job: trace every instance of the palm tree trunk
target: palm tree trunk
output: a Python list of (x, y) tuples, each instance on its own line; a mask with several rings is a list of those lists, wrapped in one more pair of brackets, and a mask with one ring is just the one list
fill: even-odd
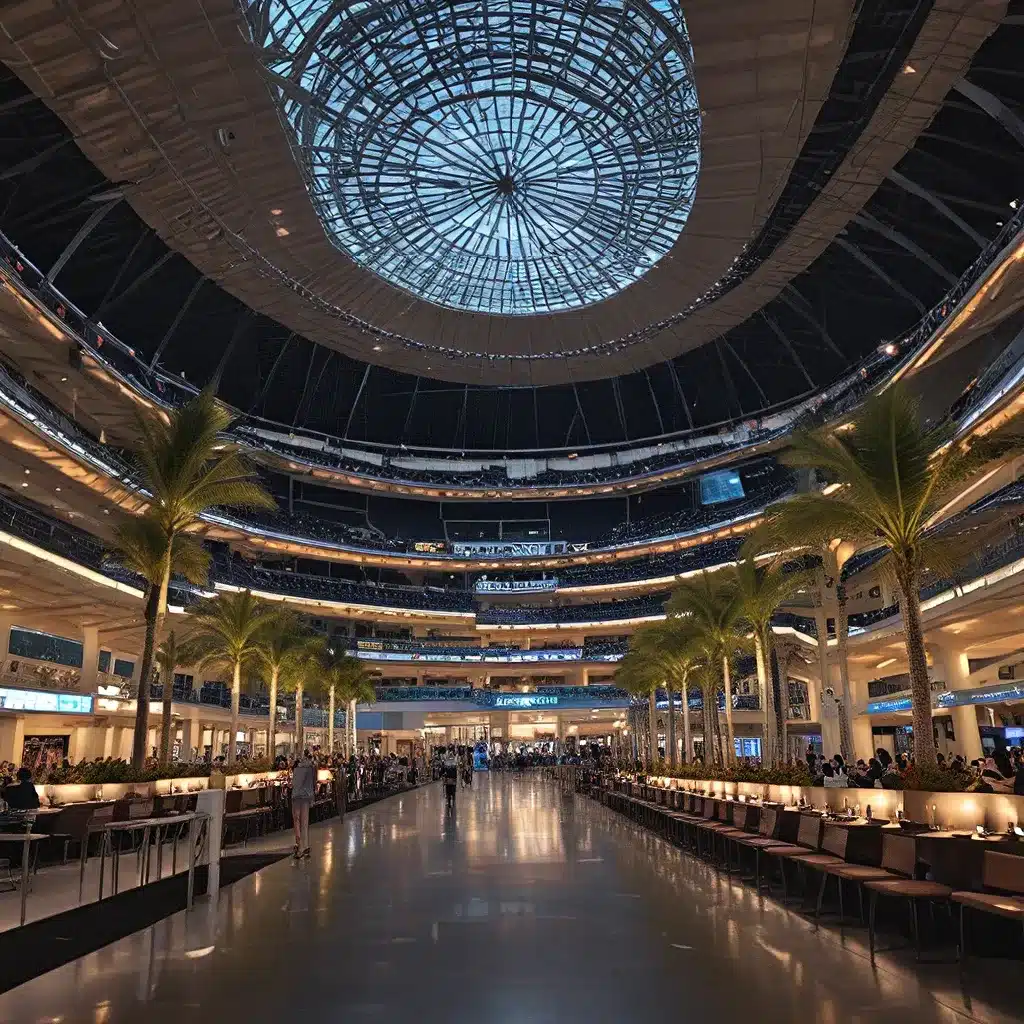
[(727, 730), (728, 748), (723, 761), (727, 765), (732, 764), (735, 758), (732, 692), (731, 687), (731, 676), (728, 656), (723, 655), (722, 661), (723, 673), (723, 683), (725, 699), (725, 713)]
[(649, 696), (648, 706), (649, 722), (649, 766), (653, 769), (655, 763), (657, 759), (657, 720), (656, 697), (656, 690), (652, 690)]
[(693, 758), (689, 702), (688, 676), (684, 672), (682, 685), (681, 704), (683, 728), (683, 761), (690, 762)]
[(728, 766), (728, 762), (727, 758), (721, 730), (721, 716), (718, 711), (717, 702), (717, 689), (712, 703), (711, 722), (713, 734), (713, 740), (715, 747), (715, 763), (722, 766)]
[(233, 765), (237, 759), (237, 736), (240, 711), (241, 663), (236, 661), (234, 665), (231, 698), (231, 718), (229, 743), (227, 757), (227, 765)]
[(329, 689), (328, 731), (328, 749), (329, 753), (333, 753), (334, 745), (334, 727), (335, 705), (335, 686), (333, 683)]
[(911, 683), (913, 729), (914, 733), (914, 758), (917, 766), (932, 767), (936, 765), (936, 750), (932, 720), (931, 686), (928, 676), (916, 574), (909, 573), (898, 577), (901, 594), (901, 614), (903, 622)]
[(159, 627), (160, 616), (158, 615), (160, 590), (156, 585), (150, 585), (145, 610), (145, 636), (137, 695), (137, 705), (133, 739), (132, 758), (132, 765), (137, 768), (142, 768), (147, 756), (150, 692), (150, 678), (154, 655), (156, 635)]
[(715, 733), (714, 722), (717, 718), (717, 691), (705, 685), (702, 689), (702, 707), (704, 742), (704, 763), (709, 764), (718, 764), (718, 753), (715, 743)]
[(170, 763), (172, 751), (171, 732), (171, 724), (173, 692), (174, 666), (170, 666), (169, 673), (169, 678), (164, 681), (162, 699), (162, 716), (161, 729), (160, 760), (165, 763)]
[(357, 725), (357, 701), (353, 698), (349, 703), (350, 712), (351, 730), (351, 745), (350, 756), (356, 756), (358, 748)]
[(770, 632), (762, 636), (761, 631), (755, 631), (754, 639), (756, 668), (763, 723), (762, 750), (762, 764), (766, 766), (775, 766), (774, 704), (773, 688), (768, 676), (765, 656), (769, 654), (765, 641), (770, 645)]
[(668, 762), (671, 767), (675, 769), (677, 762), (675, 715), (673, 693), (671, 684), (667, 684), (668, 706), (668, 721), (667, 740), (669, 748), (668, 753)]
[(304, 723), (303, 706), (304, 688), (302, 684), (296, 686), (296, 724), (295, 728), (296, 746), (296, 756), (302, 753), (304, 746)]
[(852, 704), (847, 653), (848, 627), (848, 618), (846, 608), (846, 591), (843, 583), (837, 583), (836, 589), (837, 609), (836, 621), (837, 651), (841, 684), (842, 706), (840, 710), (840, 737), (842, 754), (848, 765), (853, 764), (856, 758), (852, 730)]
[(276, 755), (277, 696), (280, 670), (276, 666), (271, 670), (270, 689), (270, 700), (267, 742), (267, 755), (272, 762)]

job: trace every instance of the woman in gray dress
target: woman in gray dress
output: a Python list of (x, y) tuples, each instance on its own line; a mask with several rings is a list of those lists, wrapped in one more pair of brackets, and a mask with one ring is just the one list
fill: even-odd
[(295, 839), (294, 858), (298, 859), (302, 857), (308, 858), (310, 854), (309, 841), (309, 821), (310, 807), (315, 796), (317, 776), (317, 771), (308, 750), (304, 750), (293, 766), (291, 806)]

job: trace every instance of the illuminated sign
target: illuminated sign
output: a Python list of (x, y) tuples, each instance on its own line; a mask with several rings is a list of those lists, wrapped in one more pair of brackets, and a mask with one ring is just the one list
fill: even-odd
[(49, 712), (64, 714), (91, 714), (93, 710), (93, 696), (87, 695), (41, 691), (30, 691), (6, 688), (0, 688), (0, 709), (11, 711)]
[(557, 579), (518, 580), (494, 580), (480, 579), (473, 585), (476, 593), (515, 593), (538, 592), (549, 592), (557, 590)]
[(547, 541), (527, 542), (505, 541), (480, 541), (476, 542), (456, 542), (452, 544), (452, 552), (458, 556), (505, 557), (543, 556), (564, 554), (570, 551), (579, 551), (586, 550), (587, 544), (576, 544), (570, 545), (564, 541)]
[(558, 696), (544, 695), (508, 695), (500, 694), (495, 697), (494, 707), (503, 708), (532, 709), (530, 708), (558, 706), (559, 701)]
[(361, 644), (355, 654), (362, 660), (443, 663), (531, 664), (549, 662), (573, 662), (582, 660), (582, 648), (531, 651), (503, 650), (494, 651), (484, 648), (468, 650), (464, 649), (441, 650), (435, 649), (403, 650), (405, 651), (365, 649)]
[(434, 554), (444, 554), (447, 550), (447, 546), (445, 542), (441, 541), (418, 541), (413, 543), (412, 550), (417, 553)]

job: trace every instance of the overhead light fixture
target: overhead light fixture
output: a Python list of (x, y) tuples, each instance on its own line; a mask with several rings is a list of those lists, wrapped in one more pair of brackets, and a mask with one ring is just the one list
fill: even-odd
[(56, 492), (60, 493), (61, 492), (61, 488), (62, 487), (58, 486), (55, 488)]
[(274, 216), (278, 216), (282, 215), (283, 211), (281, 208), (274, 208), (269, 212)]
[(903, 74), (910, 75), (917, 73), (917, 70), (912, 64), (908, 63), (904, 65), (902, 70)]
[(26, 468), (24, 470), (25, 475), (30, 475), (30, 469)]
[(371, 347), (374, 352), (378, 352), (382, 351), (382, 346), (379, 344), (377, 344)]
[(882, 669), (886, 667), (895, 663), (897, 659), (893, 657), (884, 660), (876, 665), (876, 669)]
[(898, 350), (897, 346), (893, 343), (889, 343), (884, 346), (884, 353), (888, 356), (894, 356), (897, 354)]
[(28, 482), (22, 482), (21, 486), (24, 488), (26, 488), (29, 486)]
[(275, 234), (279, 237), (287, 237), (290, 233), (288, 229), (282, 226), (280, 226), (275, 229)]
[(68, 377), (66, 376), (62, 376), (61, 378), (61, 382), (66, 382), (68, 381)]
[(1018, 199), (1014, 199), (1010, 201), (1009, 205), (1011, 209), (1016, 210), (1018, 207)]

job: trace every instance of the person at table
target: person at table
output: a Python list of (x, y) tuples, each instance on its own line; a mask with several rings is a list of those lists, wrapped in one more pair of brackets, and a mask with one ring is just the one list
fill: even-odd
[(37, 810), (40, 805), (38, 795), (32, 782), (31, 771), (27, 768), (23, 767), (17, 770), (17, 783), (5, 786), (2, 791), (2, 796), (9, 810), (16, 811), (26, 811)]

